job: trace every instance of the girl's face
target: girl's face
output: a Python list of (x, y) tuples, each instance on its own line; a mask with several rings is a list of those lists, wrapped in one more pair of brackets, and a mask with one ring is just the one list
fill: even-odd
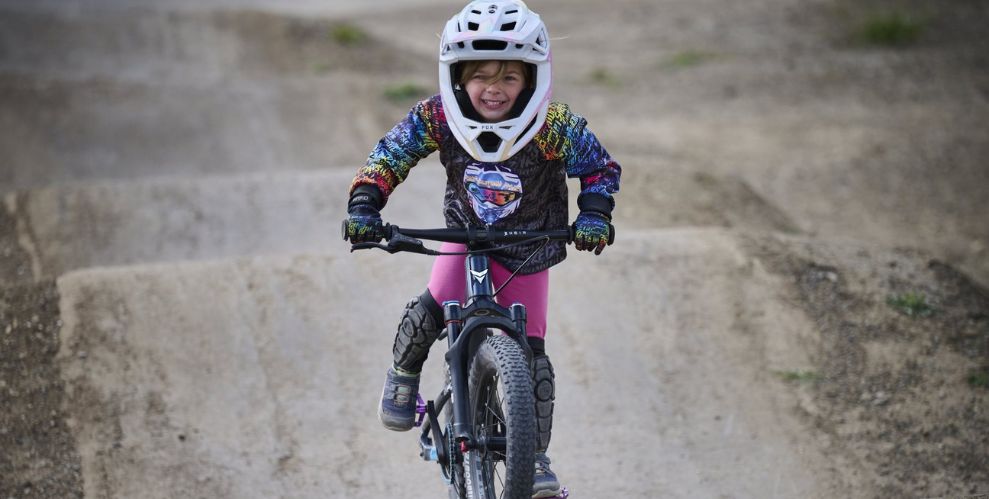
[(465, 88), (475, 109), (488, 122), (495, 122), (502, 121), (512, 108), (517, 98), (526, 85), (524, 67), (522, 63), (517, 61), (511, 61), (507, 63), (504, 73), (497, 79), (500, 61), (488, 61), (477, 68), (472, 75), (468, 75)]

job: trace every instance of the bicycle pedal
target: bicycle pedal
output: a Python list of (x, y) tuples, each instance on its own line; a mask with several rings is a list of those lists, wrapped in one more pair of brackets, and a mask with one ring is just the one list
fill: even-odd
[(419, 393), (417, 394), (416, 413), (417, 417), (413, 427), (421, 427), (422, 424), (426, 415), (426, 411), (427, 407), (426, 403)]

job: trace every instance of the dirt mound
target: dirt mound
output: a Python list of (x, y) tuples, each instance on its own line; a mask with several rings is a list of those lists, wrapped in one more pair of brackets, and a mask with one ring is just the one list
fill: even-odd
[(110, 74), (120, 77), (168, 77), (178, 67), (203, 71), (212, 76), (232, 71), (247, 77), (282, 76), (343, 71), (386, 73), (408, 71), (426, 64), (421, 57), (389, 42), (378, 39), (359, 26), (344, 19), (305, 18), (254, 10), (183, 11), (166, 12), (146, 9), (40, 10), (9, 10), (0, 8), (0, 69), (82, 75)]
[(848, 463), (862, 463), (861, 480), (871, 486), (875, 497), (942, 497), (972, 494), (989, 489), (989, 468), (985, 451), (989, 446), (987, 399), (989, 395), (989, 293), (950, 266), (914, 250), (882, 251), (853, 244), (842, 245), (775, 237), (762, 239), (748, 238), (746, 246), (771, 270), (790, 282), (786, 294), (816, 323), (817, 344), (810, 353), (814, 362), (804, 370), (779, 373), (796, 385), (802, 396), (799, 409), (821, 435), (826, 452)]
[(0, 285), (0, 403), (0, 449), (0, 497), (24, 497), (69, 498), (82, 497), (82, 482), (80, 458), (72, 432), (67, 423), (64, 402), (64, 387), (55, 358), (59, 348), (61, 322), (59, 310), (59, 297), (53, 280), (47, 280), (36, 284)]
[(635, 199), (633, 203), (622, 204), (621, 210), (615, 210), (618, 223), (623, 226), (639, 228), (682, 227), (686, 226), (740, 228), (763, 231), (799, 232), (799, 228), (787, 215), (758, 193), (744, 180), (736, 176), (716, 176), (701, 172), (689, 172), (662, 159), (641, 159), (634, 157), (622, 162), (627, 182), (622, 188), (621, 196), (625, 199)]
[(264, 171), (275, 169), (315, 169), (363, 162), (371, 145), (419, 97), (426, 97), (421, 69), (436, 67), (418, 54), (376, 36), (352, 21), (302, 18), (256, 11), (159, 12), (134, 9), (73, 13), (69, 12), (0, 11), (0, 123), (5, 131), (0, 138), (7, 166), (0, 170), (0, 192), (81, 181)]

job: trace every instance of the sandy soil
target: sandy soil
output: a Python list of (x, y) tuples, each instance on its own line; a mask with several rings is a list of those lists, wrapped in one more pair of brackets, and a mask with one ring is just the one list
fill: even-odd
[[(554, 35), (554, 93), (581, 113), (625, 169), (616, 212), (620, 240), (599, 258), (576, 253), (554, 272), (549, 347), (559, 381), (553, 466), (578, 497), (963, 497), (989, 493), (989, 207), (989, 40), (984, 34), (989, 8), (982, 0), (958, 0), (937, 7), (918, 0), (591, 1), (532, 0)], [(385, 497), (444, 497), (435, 465), (416, 462), (415, 437), (380, 430), (373, 411), (400, 307), (425, 283), (425, 259), (349, 253), (336, 237), (348, 178), (380, 135), (435, 86), (435, 34), (460, 3), (425, 0), (381, 3), (243, 0), (215, 2), (112, 0), (65, 2), (0, 0), (0, 196), (0, 497)], [(420, 165), (386, 209), (389, 221), (411, 225), (439, 225), (440, 166), (433, 159)], [(892, 47), (866, 41), (863, 26), (896, 12), (920, 26), (916, 38)], [(434, 353), (426, 372), (440, 372)]]

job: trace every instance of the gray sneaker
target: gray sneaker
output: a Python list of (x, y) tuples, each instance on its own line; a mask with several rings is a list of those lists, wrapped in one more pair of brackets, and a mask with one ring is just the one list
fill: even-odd
[(378, 412), (379, 419), (386, 428), (396, 431), (408, 431), (414, 426), (416, 415), (416, 403), (419, 385), (419, 376), (408, 376), (397, 373), (393, 368), (389, 368), (382, 392), (381, 401)]
[(558, 497), (562, 494), (562, 490), (560, 482), (550, 468), (551, 460), (545, 453), (537, 452), (535, 460), (535, 470), (532, 499), (537, 499)]

